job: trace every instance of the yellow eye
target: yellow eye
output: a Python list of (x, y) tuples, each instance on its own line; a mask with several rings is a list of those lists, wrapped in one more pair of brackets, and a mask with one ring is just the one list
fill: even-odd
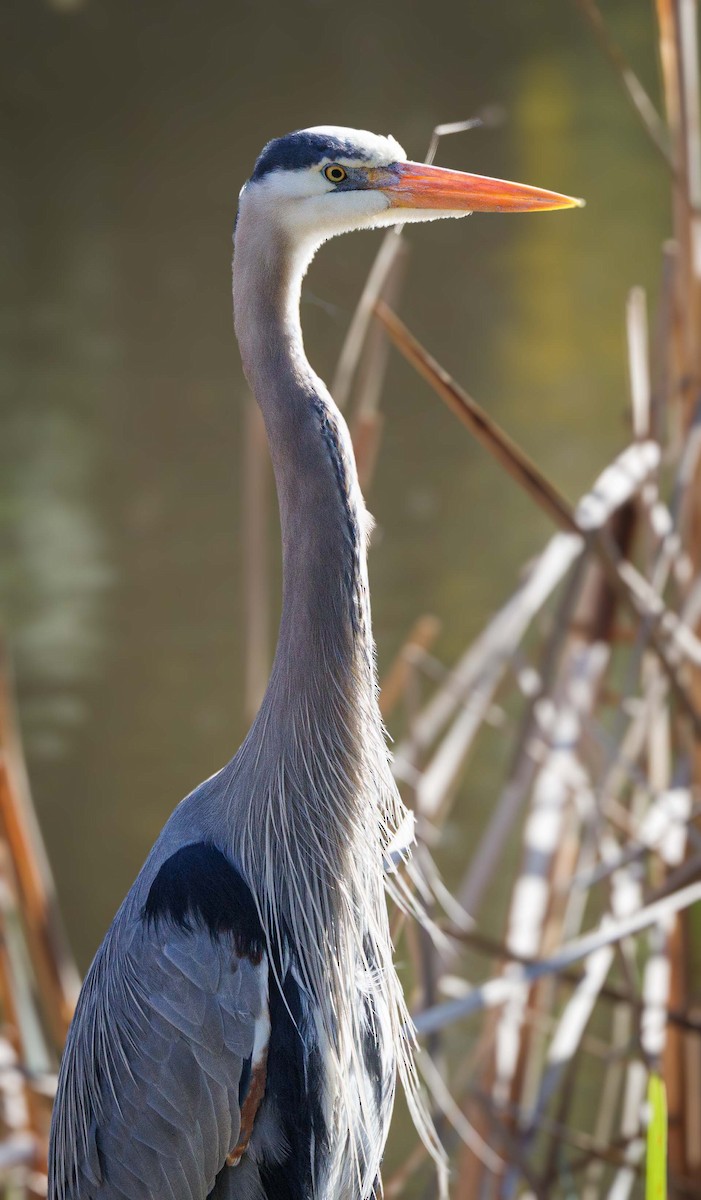
[(337, 164), (332, 164), (324, 169), (324, 175), (329, 181), (335, 184), (344, 181), (347, 177), (347, 171), (341, 166)]

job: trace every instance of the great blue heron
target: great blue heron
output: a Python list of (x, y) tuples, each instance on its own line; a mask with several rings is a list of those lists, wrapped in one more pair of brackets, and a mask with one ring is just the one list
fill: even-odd
[(568, 207), (578, 202), (548, 191), (411, 163), (395, 139), (344, 128), (318, 126), (277, 139), (265, 146), (240, 197), (234, 259), (235, 324), (245, 373), (263, 411), (277, 483), (283, 540), (283, 606), (276, 656), (263, 704), (242, 747), (230, 763), (181, 802), (165, 826), (98, 951), (83, 986), (63, 1058), (52, 1124), (49, 1171), (49, 1200), (265, 1200), (367, 1200), (377, 1183), (398, 1070), (421, 1125), (411, 1052), (409, 1019), (393, 964), (384, 893), (383, 856), (407, 816), (392, 780), (378, 707), (366, 568), (367, 519), (346, 424), (305, 356), (298, 312), (302, 278), (316, 250), (330, 236), (351, 230), (485, 210), (519, 211)]

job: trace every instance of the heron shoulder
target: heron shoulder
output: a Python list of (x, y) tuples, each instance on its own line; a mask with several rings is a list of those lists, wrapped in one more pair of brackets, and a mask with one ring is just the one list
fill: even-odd
[(161, 924), (170, 925), (187, 932), (203, 928), (213, 937), (226, 933), (231, 934), (238, 954), (256, 963), (260, 962), (265, 946), (265, 936), (251, 891), (234, 864), (212, 843), (198, 842), (183, 846), (166, 859), (160, 867), (150, 887), (143, 911), (145, 921), (157, 929)]
[(208, 1193), (241, 1138), (243, 1110), (269, 1039), (268, 967), (251, 895), (234, 866), (213, 846), (197, 843), (177, 848), (151, 876), (145, 905), (142, 878), (118, 914), (86, 978), (63, 1058), (51, 1134), (50, 1191), (51, 1200), (145, 1200), (153, 1195), (154, 1181), (161, 1181), (161, 1192), (180, 1200)]

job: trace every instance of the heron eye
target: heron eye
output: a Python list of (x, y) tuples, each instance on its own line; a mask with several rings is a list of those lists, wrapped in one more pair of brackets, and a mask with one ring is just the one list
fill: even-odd
[(343, 181), (347, 178), (347, 171), (341, 166), (337, 164), (332, 164), (324, 169), (324, 175), (331, 183), (339, 183)]

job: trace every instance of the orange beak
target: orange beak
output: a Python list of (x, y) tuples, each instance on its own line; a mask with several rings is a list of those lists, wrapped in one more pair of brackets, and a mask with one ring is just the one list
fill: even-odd
[(376, 186), (389, 198), (392, 207), (441, 210), (455, 212), (471, 212), (475, 211), (506, 212), (542, 211), (584, 206), (583, 200), (527, 185), (410, 162), (400, 162), (386, 170), (378, 169)]

